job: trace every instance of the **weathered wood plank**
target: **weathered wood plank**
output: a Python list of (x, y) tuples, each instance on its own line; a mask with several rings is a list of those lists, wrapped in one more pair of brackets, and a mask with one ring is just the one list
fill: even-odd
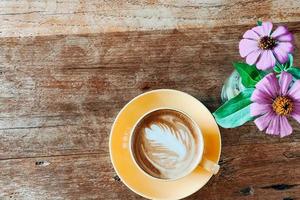
[[(143, 199), (127, 189), (125, 185), (113, 179), (114, 172), (109, 160), (108, 154), (104, 153), (66, 156), (39, 157), (35, 158), (2, 160), (0, 163), (0, 199)], [(300, 150), (299, 145), (295, 142), (290, 143), (270, 144), (257, 144), (234, 146), (228, 146), (224, 148), (221, 161), (221, 172), (215, 177), (201, 191), (186, 199), (206, 199), (210, 200), (217, 199), (264, 199), (275, 200), (289, 197), (296, 199), (300, 197), (300, 171), (298, 170), (300, 166)], [(292, 153), (287, 157), (286, 152)]]
[[(0, 1), (0, 18), (3, 22), (0, 26), (0, 38), (0, 51), (0, 199), (142, 199), (112, 178), (115, 174), (109, 160), (108, 145), (109, 130), (118, 111), (132, 98), (145, 91), (158, 88), (172, 88), (188, 92), (203, 102), (213, 111), (220, 103), (219, 97), (222, 84), (232, 70), (231, 61), (240, 60), (237, 47), (239, 39), (243, 33), (255, 19), (251, 10), (240, 8), (248, 5), (256, 9), (255, 16), (260, 18), (273, 17), (275, 21), (295, 21), (286, 24), (295, 35), (297, 50), (300, 46), (299, 1), (250, 1), (236, 1), (208, 2), (199, 4), (191, 2), (183, 3), (167, 1), (154, 3), (129, 1), (121, 5), (119, 1), (101, 2), (91, 1), (80, 4), (71, 0), (68, 5), (64, 1), (56, 2), (56, 7), (47, 1), (48, 6), (42, 1), (32, 1), (26, 5), (24, 1), (16, 1), (11, 4), (7, 1)], [(251, 122), (244, 126), (236, 129), (221, 129), (223, 147), (220, 174), (212, 179), (202, 190), (187, 199), (268, 199), (299, 198), (300, 163), (299, 124), (293, 123), (296, 132), (290, 137), (282, 139), (263, 135)], [(106, 13), (111, 13), (110, 22), (115, 22), (121, 15), (128, 24), (103, 24), (102, 18), (107, 21)], [(113, 31), (146, 30), (151, 28), (156, 29), (175, 28), (171, 30), (120, 32)], [(162, 17), (162, 24), (152, 25), (157, 19), (151, 15), (155, 6), (156, 11), (153, 15)], [(17, 36), (62, 34), (66, 35), (13, 38)], [(97, 23), (86, 22), (83, 16), (92, 17)], [(67, 34), (91, 32), (97, 34), (69, 35)], [(300, 58), (296, 56), (295, 63), (300, 66)], [(204, 27), (188, 29), (189, 25)], [(165, 21), (175, 19), (174, 25)], [(169, 10), (173, 12), (171, 18), (167, 15)], [(10, 4), (12, 9), (3, 9)], [(140, 9), (139, 15), (133, 12)], [(22, 13), (27, 8), (28, 13)], [(64, 10), (69, 5), (68, 11)]]
[(251, 24), (258, 19), (271, 19), (275, 22), (292, 22), (299, 21), (300, 15), (300, 2), (293, 0), (260, 1), (256, 0), (251, 0), (247, 1), (241, 0), (228, 0), (222, 1), (218, 0), (202, 1), (186, 1), (178, 0), (174, 1), (144, 0), (139, 1), (131, 0), (117, 0), (107, 1), (103, 0), (99, 1), (95, 0), (85, 1), (79, 0), (65, 1), (52, 1), (54, 0), (40, 1), (16, 0), (10, 1), (2, 0), (0, 3), (0, 37), (12, 37), (25, 36), (48, 35), (71, 34), (94, 33), (124, 31), (149, 30), (157, 30), (179, 28), (209, 27)]
[[(240, 60), (237, 47), (239, 39), (248, 26), (218, 28), (174, 30), (146, 32), (132, 32), (70, 36), (58, 36), (19, 38), (0, 38), (0, 138), (0, 159), (71, 154), (108, 152), (108, 137), (112, 122), (120, 109), (132, 98), (145, 91), (158, 88), (170, 88), (177, 89), (187, 92), (201, 100), (213, 111), (220, 103), (219, 97), (222, 84), (233, 69), (230, 63), (234, 60)], [(238, 129), (222, 129), (223, 146), (258, 143), (299, 142), (299, 125), (294, 124), (296, 132), (293, 136), (282, 139), (267, 136), (258, 132), (255, 126), (251, 123)], [(296, 38), (300, 37), (300, 23), (287, 23)], [(295, 63), (299, 64), (300, 58), (296, 56)], [(299, 46), (299, 40), (296, 40), (296, 46)]]

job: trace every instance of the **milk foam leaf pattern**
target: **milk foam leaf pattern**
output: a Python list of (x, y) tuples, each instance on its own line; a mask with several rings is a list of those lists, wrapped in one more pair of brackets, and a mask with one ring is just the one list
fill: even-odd
[(255, 66), (249, 65), (245, 63), (233, 63), (233, 65), (238, 72), (241, 78), (242, 82), (243, 85), (247, 88), (254, 88), (257, 82), (258, 82), (264, 77), (266, 73), (262, 71), (257, 69)]
[(224, 104), (216, 110), (213, 114), (217, 122), (221, 127), (226, 128), (232, 128), (240, 126), (249, 121), (254, 119), (254, 118), (250, 116), (250, 107), (251, 101), (250, 99), (252, 94), (254, 90), (254, 88), (245, 88), (245, 90), (244, 90), (235, 97), (231, 99)]
[[(187, 150), (183, 144), (187, 142), (182, 138), (186, 138), (185, 132), (176, 131), (176, 130), (171, 128), (166, 124), (157, 124), (159, 125), (153, 124), (150, 128), (146, 128), (146, 136), (149, 141), (149, 145), (153, 147), (154, 151), (153, 154), (157, 154), (155, 155), (161, 154), (162, 159), (168, 159), (169, 161), (170, 162), (175, 161), (179, 159), (185, 155)], [(167, 151), (172, 152), (171, 158), (169, 154), (163, 155)], [(178, 148), (173, 148), (175, 146)]]

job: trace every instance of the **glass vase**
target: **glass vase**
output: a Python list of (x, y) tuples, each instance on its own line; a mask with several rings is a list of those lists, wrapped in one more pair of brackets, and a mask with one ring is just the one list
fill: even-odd
[(245, 88), (242, 84), (240, 75), (239, 74), (235, 69), (231, 74), (226, 80), (222, 88), (221, 95), (221, 99), (223, 104), (224, 103), (232, 98), (236, 96)]

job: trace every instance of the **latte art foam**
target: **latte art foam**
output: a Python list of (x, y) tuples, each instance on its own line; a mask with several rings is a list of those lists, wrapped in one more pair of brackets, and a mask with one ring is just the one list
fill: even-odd
[(199, 140), (197, 130), (190, 119), (183, 114), (177, 111), (166, 109), (158, 110), (151, 113), (142, 119), (137, 126), (133, 134), (133, 140), (132, 144), (133, 154), (138, 165), (148, 174), (157, 178), (166, 179), (173, 179), (180, 177), (194, 166), (195, 159), (199, 154)]

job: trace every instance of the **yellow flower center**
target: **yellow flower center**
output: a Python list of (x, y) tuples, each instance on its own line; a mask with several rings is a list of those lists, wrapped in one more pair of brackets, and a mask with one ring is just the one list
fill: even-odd
[(293, 104), (290, 98), (283, 96), (278, 96), (274, 101), (272, 105), (274, 111), (279, 115), (287, 115), (291, 113), (293, 109)]
[(265, 36), (263, 37), (259, 40), (259, 47), (264, 50), (270, 50), (274, 48), (277, 45), (277, 41), (271, 37)]

